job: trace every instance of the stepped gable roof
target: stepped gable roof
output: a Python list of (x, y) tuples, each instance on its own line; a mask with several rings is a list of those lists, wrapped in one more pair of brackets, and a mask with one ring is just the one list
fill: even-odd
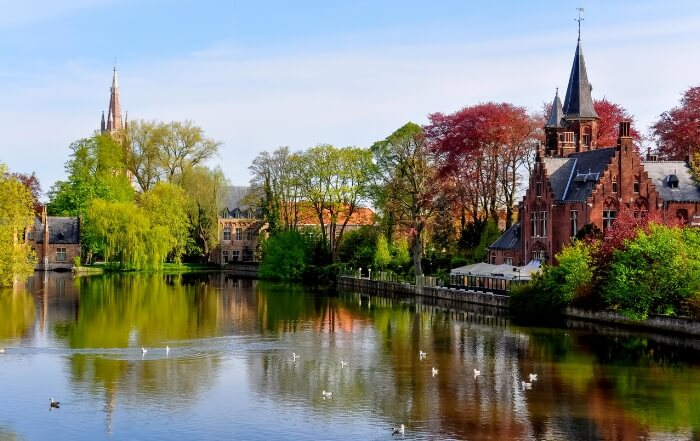
[(546, 157), (542, 159), (548, 172), (550, 184), (555, 195), (555, 201), (585, 201), (591, 194), (594, 186), (600, 179), (610, 163), (615, 153), (615, 148), (605, 148), (582, 152), (574, 153), (565, 158), (558, 158)]
[[(75, 217), (55, 217), (49, 216), (47, 219), (49, 231), (49, 244), (80, 244), (80, 225), (79, 218)], [(44, 237), (43, 233), (44, 227), (40, 217), (35, 217), (34, 231), (36, 243), (43, 243)]]
[(593, 100), (591, 94), (592, 87), (589, 83), (584, 59), (579, 38), (576, 49), (564, 102), (563, 109), (566, 119), (595, 118), (599, 118), (594, 109)]
[(492, 249), (515, 250), (520, 250), (521, 245), (520, 232), (520, 222), (514, 224), (503, 233), (489, 248)]
[(643, 161), (643, 165), (656, 189), (661, 197), (664, 201), (693, 202), (700, 201), (700, 189), (692, 176), (691, 171), (686, 162), (682, 161)]

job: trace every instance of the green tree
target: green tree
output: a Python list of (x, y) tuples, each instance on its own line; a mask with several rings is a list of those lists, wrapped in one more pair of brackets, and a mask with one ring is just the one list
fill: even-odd
[(222, 209), (223, 187), (228, 184), (221, 168), (210, 169), (203, 166), (185, 168), (183, 174), (177, 178), (188, 198), (187, 209), (186, 209), (191, 229), (191, 235), (194, 240), (194, 247), (190, 250), (190, 254), (197, 254), (207, 262), (210, 260), (210, 250), (217, 245), (219, 240), (218, 223), (218, 216)]
[(90, 138), (82, 139), (71, 144), (71, 157), (65, 165), (65, 170), (68, 176), (66, 181), (57, 181), (49, 192), (50, 201), (47, 210), (50, 215), (63, 216), (83, 216), (92, 200), (98, 198), (109, 201), (133, 201), (136, 196), (126, 172), (125, 152), (123, 147), (109, 135), (97, 135)]
[(375, 143), (371, 148), (377, 167), (374, 175), (373, 198), (376, 206), (386, 213), (392, 213), (391, 218), (411, 232), (411, 249), (415, 275), (423, 275), (422, 263), (424, 231), (434, 212), (435, 206), (434, 201), (440, 182), (437, 178), (435, 163), (421, 127), (413, 123), (407, 123), (384, 140)]
[(350, 231), (345, 235), (342, 242), (339, 247), (338, 256), (340, 261), (356, 268), (360, 267), (367, 268), (373, 265), (378, 233), (376, 228), (365, 226), (356, 230)]
[(136, 120), (130, 122), (128, 128), (125, 132), (125, 141), (128, 148), (127, 162), (127, 167), (138, 184), (142, 192), (147, 192), (163, 177), (164, 173), (161, 162), (162, 151), (167, 131), (167, 127), (165, 123), (153, 121)]
[(392, 258), (387, 239), (382, 233), (377, 238), (376, 247), (374, 257), (374, 266), (380, 270), (384, 270), (391, 262), (391, 258)]
[(0, 261), (0, 286), (9, 286), (14, 282), (31, 274), (34, 266), (33, 253), (23, 239), (24, 230), (32, 225), (34, 219), (32, 194), (27, 187), (18, 180), (8, 174), (7, 168), (4, 164), (0, 163), (0, 218)]
[(301, 280), (307, 265), (309, 250), (308, 243), (304, 236), (295, 230), (289, 230), (280, 232), (266, 241), (263, 250), (263, 257), (259, 269), (259, 274), (260, 278), (273, 280)]
[(202, 128), (189, 121), (182, 122), (174, 121), (165, 125), (162, 143), (158, 151), (160, 165), (168, 182), (173, 182), (178, 175), (184, 175), (187, 169), (199, 166), (205, 161), (218, 153), (221, 143), (206, 137)]
[(331, 145), (320, 145), (309, 149), (301, 155), (300, 182), (303, 197), (311, 204), (318, 219), (323, 240), (326, 245), (328, 254), (332, 263), (337, 260), (338, 247), (342, 240), (345, 229), (352, 216), (360, 205), (366, 194), (373, 167), (370, 150), (353, 147), (337, 148)]
[(624, 314), (630, 317), (640, 319), (646, 318), (649, 313), (673, 313), (679, 309), (682, 300), (698, 295), (700, 291), (700, 233), (693, 229), (672, 228), (651, 223), (647, 231), (640, 231), (634, 239), (628, 240), (625, 247), (614, 251), (607, 282), (603, 289), (603, 296), (610, 306), (617, 307)]
[(165, 228), (168, 232), (169, 256), (172, 261), (179, 263), (191, 240), (189, 234), (191, 226), (187, 213), (188, 199), (183, 189), (176, 185), (164, 182), (159, 182), (149, 191), (140, 196), (140, 205), (149, 216), (152, 226), (159, 226)]
[(175, 242), (167, 226), (152, 224), (147, 212), (133, 203), (127, 202), (112, 202), (95, 198), (86, 212), (86, 235), (93, 239), (97, 249), (103, 254), (106, 262), (117, 264), (119, 268), (132, 270), (151, 269), (159, 269), (165, 261)]

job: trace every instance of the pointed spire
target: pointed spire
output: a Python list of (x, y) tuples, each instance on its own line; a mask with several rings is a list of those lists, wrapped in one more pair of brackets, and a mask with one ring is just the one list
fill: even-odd
[(566, 95), (564, 99), (564, 115), (566, 119), (589, 119), (593, 118), (598, 119), (598, 115), (593, 107), (593, 99), (591, 96), (592, 85), (588, 82), (588, 74), (586, 71), (586, 63), (583, 58), (583, 51), (581, 47), (581, 16), (582, 8), (579, 8), (578, 29), (578, 40), (576, 44), (576, 52), (574, 55), (574, 61), (571, 67), (571, 75), (569, 75), (569, 85), (566, 89)]
[(555, 95), (547, 122), (545, 126), (547, 128), (562, 128), (566, 127), (564, 119), (564, 114), (562, 104), (558, 94), (558, 87), (557, 87)]
[(110, 89), (110, 100), (106, 127), (106, 131), (111, 132), (122, 129), (123, 128), (120, 99), (119, 86), (117, 71), (115, 64), (113, 71), (112, 85)]
[(100, 130), (101, 133), (104, 133), (106, 129), (106, 125), (104, 111), (102, 111), (101, 123)]
[(591, 93), (592, 87), (588, 80), (587, 73), (580, 40), (578, 40), (577, 45), (563, 107), (565, 118), (570, 119), (597, 119), (599, 118), (594, 109)]

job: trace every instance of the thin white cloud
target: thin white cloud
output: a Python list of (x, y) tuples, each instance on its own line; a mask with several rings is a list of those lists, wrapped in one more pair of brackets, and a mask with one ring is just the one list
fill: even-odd
[[(248, 183), (248, 166), (258, 153), (284, 144), (298, 150), (323, 142), (339, 145), (368, 146), (387, 135), (407, 121), (426, 123), (429, 112), (450, 112), (481, 101), (507, 101), (539, 111), (542, 102), (551, 100), (556, 86), (565, 89), (575, 46), (575, 36), (549, 33), (515, 40), (468, 42), (462, 44), (378, 45), (332, 51), (327, 48), (312, 48), (302, 51), (251, 54), (230, 43), (174, 60), (156, 60), (146, 64), (121, 66), (122, 106), (129, 111), (129, 118), (172, 120), (192, 119), (212, 137), (225, 143), (217, 162), (236, 185)], [(89, 135), (98, 127), (100, 112), (106, 108), (111, 71), (103, 65), (99, 70), (86, 60), (52, 67), (52, 71), (33, 75), (32, 81), (22, 81), (23, 87), (0, 87), (4, 102), (0, 119), (9, 125), (3, 144), (14, 148), (0, 153), (0, 159), (19, 171), (37, 171), (46, 189), (62, 175), (70, 141)], [(647, 26), (626, 25), (621, 28), (591, 30), (584, 47), (589, 76), (595, 88), (594, 98), (605, 96), (629, 109), (643, 131), (662, 111), (676, 105), (680, 92), (697, 83), (700, 61), (687, 55), (694, 53), (700, 24), (690, 18)]]

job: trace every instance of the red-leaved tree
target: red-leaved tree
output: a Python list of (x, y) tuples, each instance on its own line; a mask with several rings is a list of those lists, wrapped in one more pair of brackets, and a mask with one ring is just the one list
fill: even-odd
[(18, 181), (24, 185), (29, 190), (32, 195), (33, 200), (34, 210), (36, 214), (40, 214), (43, 208), (39, 201), (42, 193), (40, 183), (38, 178), (34, 172), (30, 175), (19, 173), (12, 173), (11, 176)]
[(685, 91), (678, 106), (661, 114), (659, 120), (651, 126), (651, 132), (657, 143), (659, 152), (665, 159), (682, 160), (688, 156), (693, 157), (700, 152), (700, 86), (695, 86)]
[(535, 151), (535, 139), (538, 133), (538, 120), (527, 113), (526, 108), (507, 103), (488, 102), (468, 107), (449, 115), (438, 113), (429, 115), (430, 124), (424, 128), (432, 149), (439, 158), (439, 173), (442, 178), (452, 180), (463, 212), (468, 211), (473, 219), (491, 218), (497, 221), (499, 209), (506, 209), (506, 227), (510, 226), (512, 219), (512, 208), (521, 185), (527, 181), (527, 172)]

